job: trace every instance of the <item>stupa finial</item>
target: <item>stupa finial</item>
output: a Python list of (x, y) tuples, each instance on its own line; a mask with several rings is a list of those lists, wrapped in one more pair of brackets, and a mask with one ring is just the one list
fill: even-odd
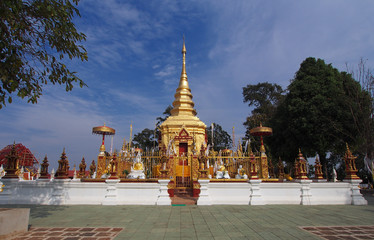
[(192, 100), (193, 96), (192, 97), (191, 91), (189, 87), (187, 74), (186, 71), (186, 53), (185, 40), (183, 36), (183, 46), (182, 48), (183, 62), (180, 80), (179, 85), (174, 96), (175, 98), (174, 102), (173, 103), (173, 109), (171, 110), (171, 114), (172, 116), (181, 115), (191, 115), (196, 116), (196, 111), (194, 108), (194, 104)]

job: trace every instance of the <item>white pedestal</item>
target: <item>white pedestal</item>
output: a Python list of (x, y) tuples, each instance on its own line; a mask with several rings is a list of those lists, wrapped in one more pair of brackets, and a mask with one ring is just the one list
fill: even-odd
[(200, 185), (200, 192), (199, 197), (197, 201), (197, 205), (212, 205), (209, 195), (208, 189), (208, 185), (210, 181), (209, 179), (199, 179), (198, 181)]
[(310, 183), (312, 183), (312, 180), (298, 180), (299, 183), (300, 181), (301, 187), (301, 193), (300, 198), (301, 196), (301, 200), (300, 204), (303, 205), (311, 205), (311, 197), (312, 197), (310, 189)]
[(65, 203), (65, 192), (66, 188), (64, 187), (65, 183), (72, 181), (69, 179), (53, 179), (53, 191), (51, 195), (51, 198), (49, 202), (49, 205), (64, 205)]
[(264, 204), (261, 193), (260, 188), (260, 183), (263, 181), (259, 179), (255, 180), (249, 180), (248, 182), (250, 183), (251, 187), (251, 191), (249, 204), (252, 205), (264, 205)]
[(105, 197), (102, 203), (102, 205), (117, 205), (117, 185), (120, 181), (120, 179), (106, 179), (105, 182), (107, 186)]
[(362, 180), (361, 179), (355, 180), (351, 179), (353, 180), (344, 180), (344, 182), (346, 182), (350, 183), (351, 187), (351, 194), (352, 200), (351, 204), (354, 205), (367, 205), (368, 203), (367, 201), (360, 192), (359, 185), (359, 184)]
[(171, 205), (171, 200), (169, 196), (168, 189), (168, 183), (171, 181), (168, 179), (159, 179), (158, 181), (160, 185), (160, 190), (159, 195), (157, 200), (156, 205)]

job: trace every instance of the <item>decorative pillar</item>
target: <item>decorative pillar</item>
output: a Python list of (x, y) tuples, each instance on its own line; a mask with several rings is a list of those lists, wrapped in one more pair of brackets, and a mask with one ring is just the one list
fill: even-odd
[(120, 181), (120, 179), (116, 178), (118, 179), (106, 179), (105, 182), (107, 186), (105, 197), (103, 201), (102, 205), (117, 205), (118, 202), (117, 197), (117, 185)]
[(298, 180), (308, 180), (307, 174), (306, 161), (302, 154), (300, 149), (299, 148), (299, 153), (298, 157), (295, 162), (295, 179)]
[(92, 162), (90, 166), (90, 176), (91, 178), (95, 178), (94, 173), (95, 175), (96, 169), (96, 165), (94, 160), (92, 160)]
[(47, 154), (44, 159), (42, 164), (41, 165), (40, 175), (39, 179), (42, 180), (42, 179), (45, 180), (49, 178), (48, 175), (48, 169), (49, 165), (47, 157)]
[(171, 205), (171, 200), (169, 196), (168, 189), (168, 185), (170, 181), (169, 179), (159, 179), (158, 181), (160, 186), (160, 190), (159, 195), (157, 200), (156, 205)]
[(257, 173), (257, 166), (256, 159), (252, 151), (253, 150), (250, 150), (249, 161), (249, 174), (250, 174), (248, 178), (252, 180), (256, 180), (259, 179)]
[(346, 144), (346, 152), (344, 158), (345, 164), (346, 170), (345, 168), (346, 175), (345, 179), (347, 180), (351, 180), (355, 179), (360, 180), (356, 173), (357, 173), (357, 169), (355, 163), (355, 159), (358, 157), (353, 156), (349, 148), (348, 144)]
[(263, 136), (270, 136), (272, 133), (272, 129), (268, 127), (264, 127), (263, 128), (262, 123), (260, 123), (260, 126), (252, 129), (250, 130), (250, 134), (253, 136), (260, 136), (261, 138), (260, 156), (259, 159), (259, 166), (258, 173), (260, 178), (263, 179), (268, 179), (269, 177), (268, 163), (264, 145), (263, 140)]
[(368, 203), (367, 201), (360, 192), (359, 183), (360, 185), (361, 179), (346, 179), (343, 181), (350, 183), (351, 193), (351, 197), (352, 199), (351, 204), (354, 205), (367, 205)]
[(68, 179), (69, 163), (67, 157), (66, 158), (65, 147), (59, 161), (58, 162), (59, 165), (55, 175), (55, 179)]
[(6, 157), (7, 159), (7, 163), (5, 169), (6, 175), (2, 178), (6, 179), (13, 178), (19, 178), (17, 174), (18, 166), (18, 156), (15, 147), (15, 143), (14, 143), (10, 152)]
[(311, 205), (311, 198), (312, 196), (310, 190), (310, 184), (312, 181), (313, 180), (304, 179), (299, 180), (299, 181), (301, 185), (301, 193), (300, 198), (301, 196), (301, 200), (300, 204), (303, 205)]
[(71, 181), (69, 178), (56, 178), (54, 179), (53, 180), (53, 186), (52, 195), (49, 201), (49, 205), (64, 205), (66, 202), (66, 191), (65, 193), (66, 186), (63, 186), (67, 183)]
[(350, 150), (348, 144), (346, 144), (346, 152), (344, 158), (346, 169), (346, 176), (344, 180), (344, 181), (350, 183), (352, 201), (351, 202), (352, 205), (367, 205), (367, 202), (360, 192), (359, 184), (362, 180), (356, 175), (357, 171), (355, 163), (355, 159), (358, 157), (353, 156), (353, 155)]
[(326, 182), (327, 180), (323, 178), (322, 165), (320, 163), (318, 155), (316, 156), (315, 165), (315, 181), (318, 182)]
[[(205, 161), (206, 163), (207, 159), (205, 156), (201, 155), (200, 156), (202, 157), (199, 157), (199, 161), (200, 169), (199, 168), (200, 175), (199, 179), (207, 179), (208, 177), (208, 173), (207, 175), (208, 170), (206, 170)], [(208, 168), (209, 170), (209, 166), (207, 166)]]
[(110, 168), (110, 175), (109, 179), (118, 179), (117, 173), (118, 165), (116, 154), (116, 152), (114, 152), (112, 159), (111, 159), (109, 164)]
[(192, 173), (193, 189), (193, 197), (199, 197), (200, 191), (200, 185), (198, 181), (198, 179), (200, 172), (199, 173), (200, 166), (199, 161), (196, 155), (193, 155), (191, 159), (192, 163), (191, 165), (192, 169)]
[(98, 163), (97, 167), (97, 171), (96, 178), (101, 178), (101, 176), (105, 173), (106, 167), (106, 157), (104, 153), (103, 152), (99, 152), (101, 153), (98, 155), (97, 165)]
[(84, 157), (83, 157), (81, 162), (79, 166), (79, 171), (78, 176), (79, 178), (83, 178), (85, 177), (86, 165)]
[(212, 205), (211, 200), (209, 196), (208, 185), (210, 181), (209, 179), (199, 179), (198, 181), (200, 185), (200, 193), (199, 197), (197, 201), (197, 205)]
[(250, 185), (251, 189), (251, 191), (249, 205), (264, 205), (261, 193), (260, 185), (262, 181), (261, 179), (252, 179), (248, 181)]
[(268, 161), (267, 156), (266, 154), (264, 145), (262, 145), (260, 149), (260, 170), (258, 174), (259, 174), (261, 179), (267, 179), (269, 178)]

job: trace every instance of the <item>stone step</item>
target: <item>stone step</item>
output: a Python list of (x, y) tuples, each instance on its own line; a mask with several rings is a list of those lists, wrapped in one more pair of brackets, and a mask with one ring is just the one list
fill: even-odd
[(174, 197), (171, 198), (172, 202), (172, 205), (196, 205), (197, 201), (198, 198), (193, 197), (192, 195), (192, 191), (188, 190), (178, 190), (176, 191), (175, 192)]

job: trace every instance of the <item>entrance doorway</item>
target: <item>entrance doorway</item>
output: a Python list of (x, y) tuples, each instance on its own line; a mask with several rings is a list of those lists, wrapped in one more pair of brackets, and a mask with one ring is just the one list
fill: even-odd
[(188, 150), (188, 144), (186, 143), (179, 143), (179, 156), (187, 156)]

